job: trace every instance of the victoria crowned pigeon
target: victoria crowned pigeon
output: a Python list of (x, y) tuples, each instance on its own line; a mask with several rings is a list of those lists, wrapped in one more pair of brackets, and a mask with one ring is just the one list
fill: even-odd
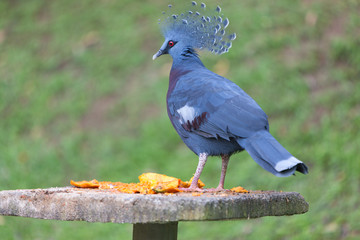
[(267, 116), (257, 103), (237, 85), (231, 81), (208, 70), (201, 61), (196, 50), (206, 50), (218, 55), (228, 52), (232, 45), (232, 41), (236, 38), (236, 34), (225, 34), (230, 21), (222, 15), (220, 6), (208, 11), (204, 3), (198, 4), (194, 1), (189, 3), (188, 9), (176, 14), (171, 4), (168, 11), (163, 13), (163, 17), (159, 21), (165, 40), (159, 51), (154, 55), (153, 59), (165, 54), (170, 54), (173, 60), (169, 81), (167, 96), (167, 111), (172, 124), (183, 141), (200, 159), (191, 186), (185, 191), (204, 191), (196, 186), (208, 156), (222, 156), (222, 166), (219, 184), (215, 190), (223, 190), (226, 171), (230, 156), (234, 153), (246, 150), (255, 161), (264, 169), (279, 177), (287, 177), (298, 171), (304, 174), (308, 173), (307, 166), (288, 152), (269, 132), (269, 125)]

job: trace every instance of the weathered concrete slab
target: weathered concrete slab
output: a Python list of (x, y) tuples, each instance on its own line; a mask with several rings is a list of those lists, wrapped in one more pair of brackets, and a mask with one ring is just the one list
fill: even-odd
[(200, 196), (194, 196), (190, 193), (182, 193), (174, 195), (152, 195), (126, 194), (109, 191), (90, 189), (82, 189), (67, 187), (65, 188), (35, 189), (0, 191), (0, 215), (18, 216), (45, 219), (51, 219), (71, 221), (105, 222), (124, 223), (164, 223), (182, 221), (227, 220), (232, 219), (255, 218), (266, 216), (278, 216), (300, 214), (308, 212), (308, 204), (299, 193), (291, 192), (250, 192), (249, 194), (223, 193), (212, 194), (206, 193)]

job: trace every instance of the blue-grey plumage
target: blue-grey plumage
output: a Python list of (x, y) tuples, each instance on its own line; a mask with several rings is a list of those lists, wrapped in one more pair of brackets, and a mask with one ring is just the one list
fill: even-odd
[[(195, 173), (193, 182), (188, 190), (198, 190), (197, 183), (208, 156), (222, 156), (222, 170), (219, 184), (216, 190), (223, 190), (226, 169), (230, 156), (234, 153), (245, 149), (250, 155), (261, 167), (277, 176), (284, 177), (292, 175), (297, 171), (306, 174), (308, 170), (305, 164), (291, 155), (269, 132), (269, 126), (267, 116), (257, 103), (237, 85), (231, 81), (210, 71), (204, 66), (194, 49), (204, 49), (216, 54), (227, 52), (236, 36), (232, 34), (226, 36), (227, 42), (220, 39), (229, 23), (229, 19), (219, 16), (220, 10), (219, 5), (209, 17), (209, 12), (204, 13), (205, 4), (198, 4), (193, 1), (189, 10), (185, 11), (185, 14), (175, 14), (176, 18), (169, 15), (161, 22), (165, 40), (159, 51), (153, 56), (153, 60), (164, 54), (170, 54), (173, 59), (173, 63), (169, 79), (169, 87), (167, 95), (167, 105), (168, 115), (174, 127), (185, 144), (195, 153), (199, 156), (199, 164)], [(203, 29), (196, 32), (195, 29)]]

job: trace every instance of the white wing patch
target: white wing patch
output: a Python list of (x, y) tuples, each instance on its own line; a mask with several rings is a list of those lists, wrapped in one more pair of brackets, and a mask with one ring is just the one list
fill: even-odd
[(189, 106), (186, 103), (186, 105), (178, 109), (177, 110), (177, 111), (181, 117), (180, 122), (182, 124), (183, 124), (189, 121), (190, 123), (195, 117), (195, 109), (193, 107)]

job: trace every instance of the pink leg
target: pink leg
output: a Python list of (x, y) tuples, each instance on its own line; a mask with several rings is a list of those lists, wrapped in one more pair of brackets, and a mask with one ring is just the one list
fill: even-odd
[(214, 192), (223, 191), (224, 189), (224, 183), (227, 169), (228, 163), (230, 158), (229, 155), (225, 154), (220, 156), (222, 157), (222, 166), (220, 179), (219, 184), (217, 188), (212, 188), (206, 189), (203, 191), (208, 192)]
[(218, 187), (217, 186), (216, 190), (224, 190), (224, 183), (227, 169), (228, 163), (230, 158), (229, 155), (225, 154), (220, 156), (222, 157), (222, 166), (220, 179)]
[(203, 192), (204, 190), (198, 187), (198, 181), (202, 172), (203, 169), (205, 165), (207, 160), (208, 154), (204, 153), (200, 153), (199, 156), (199, 162), (195, 173), (191, 184), (189, 188), (181, 188), (182, 191), (198, 191)]

